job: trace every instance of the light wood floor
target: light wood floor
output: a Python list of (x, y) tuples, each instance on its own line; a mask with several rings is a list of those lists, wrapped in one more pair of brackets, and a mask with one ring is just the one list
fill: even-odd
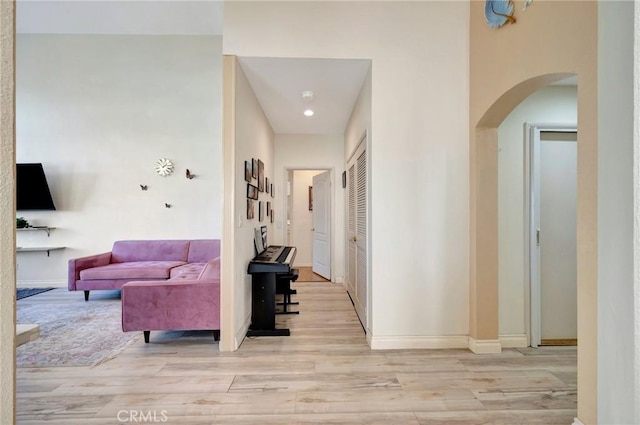
[(299, 271), (299, 282), (328, 282), (328, 280), (321, 276), (313, 272), (311, 267), (298, 267)]
[[(291, 328), (291, 337), (263, 337), (245, 340), (237, 353), (220, 353), (209, 333), (151, 332), (151, 344), (144, 344), (142, 339), (127, 348), (115, 358), (94, 367), (18, 368), (17, 416), (19, 424), (99, 425), (126, 423), (286, 425), (293, 424), (378, 424), (382, 425), (467, 424), (570, 424), (576, 414), (576, 347), (548, 347), (537, 349), (505, 349), (501, 355), (475, 355), (467, 350), (411, 350), (371, 351), (343, 286), (325, 283), (296, 283), (301, 315), (278, 316), (279, 326)], [(49, 292), (30, 298), (30, 302), (46, 302)], [(82, 293), (71, 293), (64, 296), (77, 297)]]

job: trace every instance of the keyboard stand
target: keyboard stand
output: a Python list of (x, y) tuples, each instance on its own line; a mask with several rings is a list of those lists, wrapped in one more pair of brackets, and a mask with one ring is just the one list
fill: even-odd
[(257, 273), (252, 275), (252, 306), (251, 325), (246, 335), (247, 337), (262, 336), (290, 336), (290, 329), (276, 329), (275, 324), (275, 311), (276, 301), (275, 297), (276, 289), (276, 272), (267, 272), (265, 273)]

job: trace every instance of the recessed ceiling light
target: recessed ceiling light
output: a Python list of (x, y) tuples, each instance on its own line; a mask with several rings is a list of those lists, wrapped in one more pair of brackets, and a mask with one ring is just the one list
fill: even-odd
[(304, 115), (308, 117), (310, 117), (314, 115), (314, 111), (310, 109), (308, 109), (304, 111)]

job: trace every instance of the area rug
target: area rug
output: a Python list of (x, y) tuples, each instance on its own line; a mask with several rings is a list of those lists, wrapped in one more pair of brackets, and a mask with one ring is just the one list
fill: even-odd
[(25, 298), (45, 292), (49, 291), (55, 288), (19, 288), (17, 289), (16, 300), (19, 300)]
[(45, 303), (37, 303), (30, 305), (17, 305), (17, 323), (37, 323), (40, 327), (40, 334), (38, 338), (17, 348), (17, 367), (44, 366), (89, 366), (98, 364), (114, 357), (127, 346), (142, 337), (142, 332), (123, 332), (121, 326), (121, 308), (120, 297), (115, 298), (98, 299), (87, 302), (83, 300)]

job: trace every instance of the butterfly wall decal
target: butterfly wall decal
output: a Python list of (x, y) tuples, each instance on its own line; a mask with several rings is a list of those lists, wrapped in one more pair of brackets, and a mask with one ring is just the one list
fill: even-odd
[(171, 208), (173, 206), (171, 204), (167, 203), (165, 203), (165, 207), (167, 208)]
[(147, 187), (149, 186), (140, 184), (140, 186), (141, 190), (145, 191), (149, 188)]
[(196, 175), (191, 173), (189, 169), (186, 169), (186, 173), (185, 174), (187, 179), (193, 179)]

